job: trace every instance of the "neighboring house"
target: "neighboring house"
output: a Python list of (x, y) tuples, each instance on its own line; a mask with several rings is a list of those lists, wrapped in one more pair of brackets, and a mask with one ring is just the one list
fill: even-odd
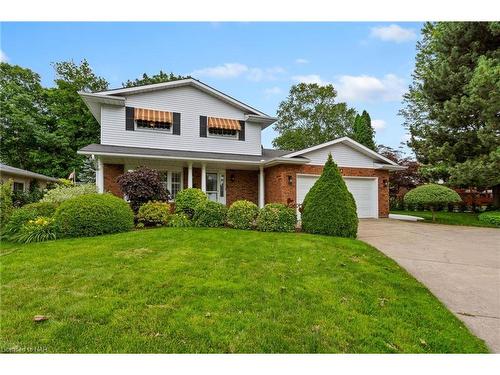
[(8, 181), (10, 178), (13, 182), (12, 187), (13, 191), (20, 192), (28, 192), (31, 184), (36, 181), (40, 189), (44, 189), (48, 183), (53, 182), (59, 181), (55, 178), (36, 173), (18, 168), (13, 167), (0, 163), (0, 178), (2, 183)]
[(79, 150), (79, 154), (92, 155), (97, 159), (97, 172), (96, 181), (99, 192), (108, 191), (119, 196), (123, 196), (116, 181), (119, 175), (143, 165), (161, 171), (166, 186), (174, 198), (178, 191), (187, 187), (196, 187), (202, 189), (210, 199), (228, 205), (239, 199), (247, 199), (262, 207), (265, 203), (278, 202), (296, 206), (302, 202), (307, 192), (321, 173), (328, 154), (332, 154), (357, 202), (359, 217), (387, 217), (389, 210), (388, 187), (389, 171), (402, 168), (395, 163), (346, 137), (296, 152), (280, 150), (262, 149), (260, 132), (277, 120), (195, 79), (184, 79), (176, 81), (93, 93), (79, 93), (101, 126), (101, 143), (89, 145)]

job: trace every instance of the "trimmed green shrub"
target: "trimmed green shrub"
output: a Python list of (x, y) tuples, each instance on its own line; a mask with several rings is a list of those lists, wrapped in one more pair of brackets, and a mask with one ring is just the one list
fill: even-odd
[(177, 193), (175, 200), (175, 212), (178, 213), (182, 212), (186, 214), (191, 220), (195, 213), (197, 207), (208, 200), (206, 194), (199, 189), (195, 188), (188, 188), (184, 189)]
[(294, 232), (297, 220), (296, 214), (294, 209), (279, 203), (266, 204), (259, 212), (256, 223), (258, 231), (275, 232)]
[(9, 180), (5, 182), (0, 184), (0, 226), (4, 227), (4, 225), (9, 219), (12, 213), (13, 209), (12, 186), (13, 181), (9, 179)]
[(228, 210), (227, 217), (227, 221), (230, 226), (236, 229), (252, 229), (255, 225), (255, 221), (259, 212), (257, 205), (252, 202), (245, 200), (240, 200), (233, 202)]
[(67, 186), (59, 185), (53, 189), (48, 191), (41, 200), (41, 202), (61, 203), (65, 201), (82, 195), (96, 193), (96, 186), (93, 184), (84, 184), (80, 185), (71, 185)]
[(13, 239), (18, 242), (25, 243), (39, 242), (51, 240), (56, 240), (56, 231), (57, 233), (55, 222), (53, 218), (43, 217), (39, 217), (33, 220), (29, 220), (27, 223), (23, 224), (19, 232), (15, 235)]
[(137, 221), (145, 226), (159, 226), (166, 225), (171, 215), (170, 212), (170, 205), (164, 202), (152, 201), (144, 204), (139, 208), (137, 216)]
[(8, 222), (3, 228), (2, 233), (9, 237), (10, 237), (20, 232), (24, 224), (31, 220), (34, 220), (39, 217), (45, 217), (49, 218), (53, 216), (56, 210), (58, 205), (54, 203), (42, 202), (35, 203), (29, 204), (14, 210)]
[(478, 217), (479, 221), (499, 227), (500, 227), (500, 211), (488, 211), (490, 212), (485, 212), (479, 215)]
[(304, 232), (351, 238), (356, 238), (358, 225), (358, 220), (356, 210), (356, 205), (353, 196), (348, 190), (346, 185), (339, 171), (330, 154), (324, 168), (323, 173), (306, 195), (303, 204), (301, 217), (302, 225)]
[(193, 223), (185, 213), (181, 212), (182, 213), (176, 213), (171, 216), (169, 221), (167, 226), (179, 228), (182, 227), (189, 227), (193, 226)]
[(404, 202), (409, 205), (423, 205), (429, 207), (432, 213), (432, 221), (435, 221), (435, 212), (438, 207), (444, 205), (461, 202), (462, 200), (457, 192), (445, 186), (436, 184), (426, 184), (411, 190), (404, 195)]
[(211, 201), (207, 201), (197, 206), (195, 212), (193, 219), (195, 225), (203, 227), (221, 227), (225, 225), (227, 213), (227, 207), (220, 203)]
[(54, 217), (58, 230), (58, 234), (64, 237), (81, 237), (94, 236), (111, 233), (124, 232), (133, 229), (134, 219), (134, 214), (130, 207), (124, 200), (110, 194), (87, 194), (63, 202), (56, 211)]

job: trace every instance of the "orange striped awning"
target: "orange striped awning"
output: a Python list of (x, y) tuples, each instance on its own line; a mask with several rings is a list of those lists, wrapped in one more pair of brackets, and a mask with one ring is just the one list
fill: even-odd
[(208, 128), (224, 129), (229, 130), (234, 130), (239, 131), (242, 129), (238, 120), (228, 119), (222, 118), (208, 117)]
[(160, 122), (173, 123), (173, 113), (171, 112), (152, 110), (151, 109), (135, 108), (134, 113), (134, 119), (139, 120), (156, 122)]

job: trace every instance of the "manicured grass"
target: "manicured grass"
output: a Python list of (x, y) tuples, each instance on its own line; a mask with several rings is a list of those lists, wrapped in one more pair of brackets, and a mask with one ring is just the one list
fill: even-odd
[[(436, 214), (436, 220), (434, 223), (440, 224), (457, 225), (467, 226), (490, 227), (496, 227), (490, 224), (479, 221), (477, 213), (463, 213), (447, 212), (437, 211)], [(409, 211), (391, 210), (391, 213), (415, 216), (424, 218), (426, 222), (432, 223), (432, 213), (429, 211)]]
[[(266, 233), (226, 229), (160, 228), (92, 238), (63, 240), (28, 245), (2, 244), (1, 351), (94, 352), (157, 352), (280, 353), (347, 352), (354, 353), (487, 352), (485, 344), (469, 332), (426, 288), (380, 252), (361, 241), (293, 233)], [(47, 321), (35, 323), (33, 317), (39, 314), (47, 316)]]

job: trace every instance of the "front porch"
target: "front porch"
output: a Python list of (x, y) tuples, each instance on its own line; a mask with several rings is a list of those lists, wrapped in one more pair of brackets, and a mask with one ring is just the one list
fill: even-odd
[(161, 173), (166, 187), (175, 202), (175, 195), (181, 190), (187, 188), (198, 188), (205, 192), (210, 200), (230, 206), (234, 201), (243, 199), (251, 201), (261, 207), (265, 206), (264, 169), (263, 165), (245, 163), (202, 160), (165, 160), (142, 158), (134, 158), (107, 156), (95, 156), (97, 160), (96, 181), (98, 192), (110, 192), (118, 196), (123, 195), (116, 181), (119, 175), (142, 166), (157, 170)]

